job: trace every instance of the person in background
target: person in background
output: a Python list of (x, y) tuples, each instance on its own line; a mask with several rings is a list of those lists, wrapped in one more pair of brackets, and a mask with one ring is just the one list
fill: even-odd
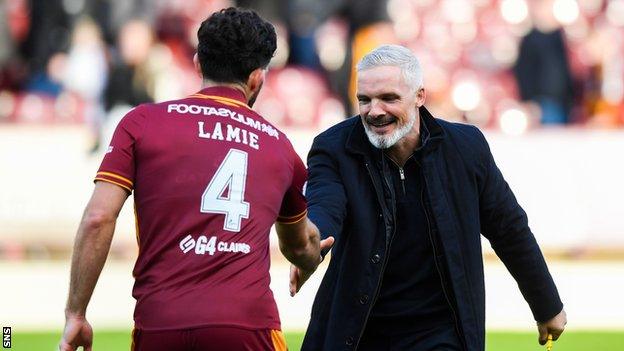
[(71, 18), (64, 8), (62, 0), (51, 0), (47, 1), (29, 1), (30, 8), (28, 12), (30, 27), (27, 35), (20, 47), (20, 54), (25, 58), (28, 65), (28, 77), (24, 84), (25, 90), (54, 96), (58, 96), (62, 90), (61, 82), (54, 75), (54, 63), (49, 63), (59, 57), (60, 53), (66, 53), (69, 47), (72, 27)]
[(555, 124), (566, 124), (570, 122), (570, 115), (574, 97), (572, 77), (569, 65), (563, 31), (553, 14), (552, 5), (552, 0), (530, 0), (529, 5), (531, 18), (534, 27), (521, 39), (518, 57), (513, 70), (517, 83), (521, 100), (528, 102), (537, 108), (529, 109), (539, 111), (541, 123), (546, 125)]
[(100, 28), (90, 17), (83, 17), (74, 26), (70, 48), (65, 61), (62, 79), (64, 89), (78, 96), (84, 104), (84, 113), (85, 119), (89, 126), (93, 136), (92, 152), (99, 150), (101, 132), (105, 117), (103, 106), (103, 92), (106, 84), (109, 67), (108, 66), (106, 48)]
[(110, 71), (104, 93), (104, 103), (106, 111), (109, 112), (117, 107), (128, 109), (139, 104), (153, 101), (148, 89), (153, 85), (149, 78), (149, 73), (146, 66), (153, 40), (153, 34), (148, 24), (143, 21), (138, 19), (134, 19), (129, 21), (122, 26), (119, 32), (118, 41), (118, 49), (114, 54)]

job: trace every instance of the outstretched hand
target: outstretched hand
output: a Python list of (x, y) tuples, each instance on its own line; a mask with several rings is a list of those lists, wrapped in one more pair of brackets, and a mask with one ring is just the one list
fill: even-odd
[(556, 341), (563, 332), (564, 331), (567, 320), (566, 312), (562, 308), (562, 311), (554, 317), (546, 322), (537, 324), (538, 328), (539, 336), (538, 341), (540, 345), (545, 345), (548, 340), (548, 334), (552, 335), (552, 340)]
[[(294, 265), (291, 265), (290, 270), (290, 282), (289, 287), (291, 296), (295, 296), (299, 291), (303, 285), (309, 278), (313, 274), (316, 269), (310, 270), (303, 270), (299, 268)], [(334, 237), (330, 236), (325, 239), (320, 241), (320, 250), (323, 251), (328, 250), (333, 246), (334, 242)], [(319, 264), (321, 260), (319, 256)]]
[(87, 320), (83, 317), (67, 317), (64, 331), (59, 344), (59, 351), (75, 351), (82, 345), (84, 351), (92, 351), (93, 332), (91, 327)]

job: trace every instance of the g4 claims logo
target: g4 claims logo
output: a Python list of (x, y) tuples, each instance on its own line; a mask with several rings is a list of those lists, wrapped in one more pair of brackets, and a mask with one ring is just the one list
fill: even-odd
[(240, 252), (246, 254), (250, 252), (250, 246), (245, 243), (223, 242), (221, 241), (217, 242), (217, 237), (215, 236), (207, 237), (203, 235), (199, 236), (196, 240), (190, 235), (188, 235), (180, 241), (179, 246), (183, 253), (185, 254), (194, 249), (195, 254), (200, 255), (204, 255), (207, 253), (212, 256), (216, 252), (227, 252), (236, 253)]

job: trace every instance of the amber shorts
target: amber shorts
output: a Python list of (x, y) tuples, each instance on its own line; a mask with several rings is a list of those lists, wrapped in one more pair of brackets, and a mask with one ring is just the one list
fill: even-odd
[(256, 330), (231, 327), (205, 327), (199, 328), (177, 330), (155, 331), (134, 330), (132, 336), (132, 351), (202, 351), (217, 350), (240, 351), (287, 351), (285, 340), (281, 331), (265, 329)]

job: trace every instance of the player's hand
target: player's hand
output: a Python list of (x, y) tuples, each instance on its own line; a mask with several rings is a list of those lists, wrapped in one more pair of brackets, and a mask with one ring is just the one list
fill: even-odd
[(552, 336), (552, 340), (556, 341), (563, 332), (567, 323), (567, 318), (566, 313), (563, 309), (560, 313), (548, 321), (541, 323), (537, 324), (538, 328), (539, 336), (538, 340), (540, 345), (545, 345), (548, 339), (548, 335), (551, 334)]
[(93, 333), (92, 328), (85, 317), (81, 317), (67, 316), (65, 327), (59, 346), (59, 351), (76, 351), (79, 346), (83, 346), (83, 351), (92, 351), (92, 347)]
[[(295, 296), (299, 291), (303, 285), (309, 278), (313, 274), (316, 269), (310, 270), (303, 270), (299, 268), (294, 265), (291, 265), (290, 270), (290, 280), (289, 287), (291, 296)], [(334, 237), (330, 236), (325, 239), (320, 241), (320, 250), (322, 251), (331, 249), (334, 243)], [(319, 264), (323, 260), (319, 256)]]

